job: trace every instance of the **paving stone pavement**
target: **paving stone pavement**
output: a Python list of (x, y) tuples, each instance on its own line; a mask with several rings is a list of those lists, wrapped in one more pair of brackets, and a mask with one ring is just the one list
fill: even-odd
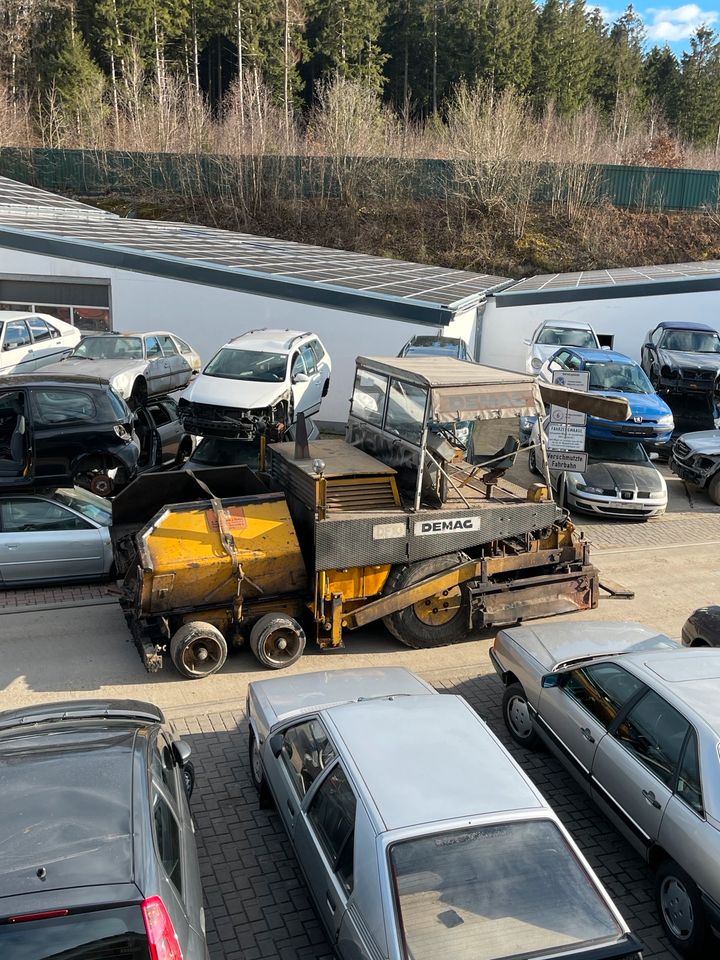
[[(313, 908), (301, 874), (277, 814), (260, 810), (250, 776), (247, 752), (248, 729), (244, 709), (231, 712), (175, 720), (176, 728), (193, 746), (197, 780), (192, 806), (197, 822), (201, 866), (205, 888), (209, 944), (212, 960), (257, 960), (274, 957), (290, 960), (330, 960), (332, 953)], [(455, 676), (445, 673), (425, 676), (442, 692), (463, 695), (491, 727), (546, 796), (609, 891), (632, 930), (643, 940), (645, 960), (674, 960), (676, 955), (664, 937), (655, 913), (651, 872), (641, 859), (605, 819), (555, 759), (547, 754), (527, 752), (510, 741), (501, 718), (501, 687), (494, 674), (479, 676)]]

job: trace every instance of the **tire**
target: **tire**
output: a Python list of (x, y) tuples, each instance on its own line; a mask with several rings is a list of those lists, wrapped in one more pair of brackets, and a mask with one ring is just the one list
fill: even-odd
[(528, 456), (528, 468), (531, 473), (535, 475), (541, 475), (541, 472), (538, 467), (537, 464), (536, 452), (535, 449), (530, 449)]
[(720, 472), (717, 472), (711, 479), (707, 488), (710, 498), (715, 504), (720, 505)]
[(321, 397), (324, 398), (327, 396), (329, 390), (329, 386), (330, 380), (329, 377), (325, 382), (323, 386)]
[(189, 760), (182, 768), (181, 772), (184, 790), (188, 801), (190, 801), (195, 785), (195, 773), (194, 764)]
[(145, 380), (141, 378), (137, 379), (133, 387), (129, 400), (129, 405), (133, 411), (146, 404), (148, 399), (148, 393), (147, 384)]
[[(390, 633), (403, 644), (412, 648), (421, 649), (447, 645), (465, 640), (470, 635), (470, 598), (467, 585), (463, 584), (384, 617), (383, 622)], [(458, 552), (399, 567), (392, 571), (383, 592), (386, 596), (454, 566), (467, 559), (465, 554)]]
[(102, 497), (108, 497), (113, 493), (114, 487), (114, 480), (105, 473), (95, 473), (90, 480), (89, 485), (90, 491), (96, 495)]
[(674, 948), (686, 958), (706, 958), (714, 954), (710, 944), (711, 931), (703, 907), (700, 893), (695, 883), (674, 860), (669, 859), (662, 862), (657, 870), (655, 878), (655, 895), (658, 914), (666, 934)]
[(249, 644), (254, 655), (262, 665), (272, 669), (283, 669), (298, 661), (304, 652), (306, 641), (305, 632), (295, 619), (284, 614), (266, 614), (253, 625), (250, 633)]
[(513, 740), (518, 744), (528, 749), (536, 749), (541, 743), (533, 724), (526, 696), (524, 689), (520, 683), (516, 682), (507, 686), (504, 691), (502, 701), (502, 710), (504, 722)]
[(260, 809), (266, 809), (272, 806), (272, 797), (262, 768), (257, 740), (251, 728), (249, 736), (249, 765), (251, 778), (258, 794), (259, 803)]
[(173, 664), (182, 676), (189, 679), (200, 679), (219, 671), (224, 664), (227, 657), (227, 643), (221, 632), (211, 624), (199, 621), (184, 623), (173, 635), (170, 641), (170, 654)]

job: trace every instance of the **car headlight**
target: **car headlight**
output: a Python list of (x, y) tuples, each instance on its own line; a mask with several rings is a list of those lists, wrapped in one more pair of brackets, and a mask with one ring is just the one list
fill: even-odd
[(657, 422), (659, 426), (667, 426), (671, 427), (674, 426), (673, 414), (668, 414), (659, 418)]
[(667, 365), (663, 365), (661, 368), (661, 376), (668, 378), (674, 378), (678, 377), (679, 373), (677, 369), (672, 368)]
[(603, 495), (603, 489), (595, 486), (582, 484), (578, 483), (576, 486), (576, 489), (581, 492), (597, 495)]
[(534, 357), (531, 361), (531, 366), (533, 370), (540, 370), (543, 364), (541, 358)]

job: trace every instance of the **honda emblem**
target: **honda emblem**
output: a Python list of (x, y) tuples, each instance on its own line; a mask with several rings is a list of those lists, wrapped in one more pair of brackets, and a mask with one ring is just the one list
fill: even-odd
[(633, 419), (636, 424), (642, 423), (642, 417), (640, 416), (635, 416)]

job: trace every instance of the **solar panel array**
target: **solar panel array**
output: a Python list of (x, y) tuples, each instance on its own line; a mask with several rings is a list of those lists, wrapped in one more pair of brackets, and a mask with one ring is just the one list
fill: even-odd
[(720, 260), (651, 266), (541, 275), (524, 279), (502, 293), (503, 297), (535, 291), (550, 291), (613, 286), (631, 283), (640, 283), (695, 278), (705, 276), (720, 276)]
[[(510, 282), (507, 278), (390, 259), (283, 240), (265, 238), (207, 227), (167, 222), (122, 218), (9, 181), (0, 183), (0, 227), (139, 252), (184, 259), (197, 264), (223, 267), (284, 280), (297, 280), (316, 285), (457, 309), (479, 299), (487, 292)], [(14, 205), (3, 207), (2, 190), (5, 184), (10, 195), (16, 187)], [(30, 212), (22, 209), (23, 196)]]
[(44, 190), (0, 176), (0, 207), (56, 208), (91, 212), (95, 215), (112, 216), (103, 211), (75, 200), (65, 198)]

